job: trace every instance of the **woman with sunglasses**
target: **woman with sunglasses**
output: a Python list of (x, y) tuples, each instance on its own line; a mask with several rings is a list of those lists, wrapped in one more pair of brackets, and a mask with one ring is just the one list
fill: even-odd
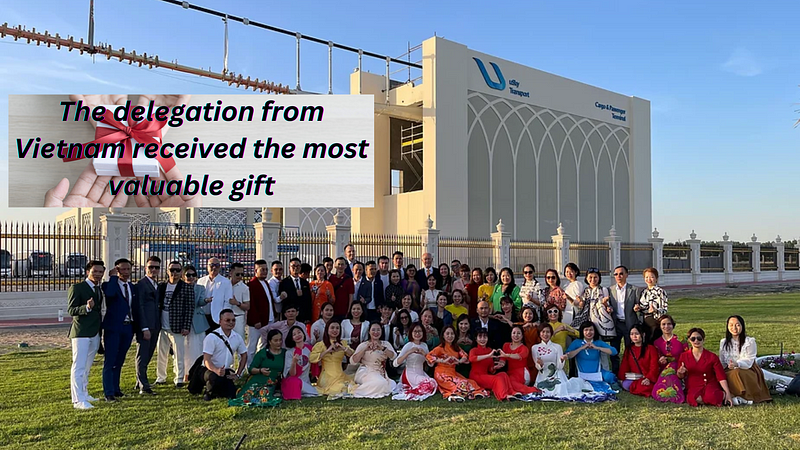
[(669, 402), (680, 404), (685, 401), (685, 395), (682, 381), (677, 375), (678, 364), (677, 362), (678, 358), (687, 348), (685, 344), (680, 341), (674, 333), (675, 321), (670, 315), (662, 315), (659, 321), (661, 336), (654, 340), (654, 346), (657, 352), (660, 373), (652, 392), (652, 397), (656, 400), (663, 402)]
[(688, 333), (688, 337), (691, 347), (691, 351), (687, 351), (680, 355), (678, 362), (677, 376), (685, 382), (686, 401), (692, 406), (705, 405), (721, 406), (725, 404), (733, 406), (732, 397), (723, 367), (717, 355), (704, 348), (705, 332), (700, 328), (691, 328)]
[(650, 397), (659, 374), (658, 355), (654, 347), (648, 343), (647, 334), (647, 327), (642, 324), (636, 324), (630, 331), (630, 339), (633, 344), (631, 348), (626, 348), (621, 363), (618, 376), (622, 383), (622, 388), (632, 394), (646, 397)]
[(553, 269), (547, 269), (545, 276), (546, 286), (544, 292), (545, 300), (544, 309), (547, 309), (554, 305), (562, 312), (562, 320), (570, 325), (573, 317), (572, 305), (568, 300), (567, 296), (563, 289), (560, 287), (561, 281), (557, 271)]
[(743, 405), (751, 405), (755, 403), (768, 402), (772, 400), (762, 371), (755, 362), (757, 354), (757, 347), (755, 339), (746, 334), (744, 319), (740, 316), (734, 315), (727, 318), (726, 337), (720, 341), (720, 359), (726, 373), (726, 378), (733, 396), (733, 402), (734, 406)]
[(435, 394), (437, 387), (436, 381), (425, 373), (424, 368), (428, 351), (425, 330), (421, 324), (415, 322), (411, 327), (409, 334), (410, 338), (393, 362), (395, 367), (399, 367), (404, 364), (405, 368), (401, 376), (400, 391), (392, 396), (393, 400), (412, 400), (421, 401)]
[(392, 326), (393, 334), (392, 338), (395, 349), (402, 349), (410, 339), (410, 333), (412, 325), (414, 322), (409, 311), (404, 309), (400, 309), (392, 321)]
[[(570, 326), (562, 322), (562, 311), (555, 305), (549, 305), (546, 310), (547, 323), (551, 326), (553, 333), (551, 338), (554, 343), (560, 345), (563, 353), (566, 353), (568, 338), (576, 338), (579, 336), (579, 332)], [(569, 371), (569, 360), (564, 363), (565, 370)]]
[(524, 305), (533, 305), (539, 310), (544, 301), (544, 297), (543, 288), (535, 277), (535, 268), (533, 264), (526, 264), (523, 268), (524, 281), (520, 287), (520, 296)]
[[(617, 337), (616, 326), (613, 314), (613, 310), (610, 305), (610, 299), (608, 289), (601, 286), (601, 276), (598, 268), (589, 268), (584, 281), (589, 285), (585, 288), (581, 297), (586, 303), (585, 307), (589, 312), (589, 318), (595, 325), (599, 332), (599, 337), (602, 341), (610, 344)], [(611, 370), (610, 359), (604, 353), (601, 357), (601, 365), (604, 370)]]

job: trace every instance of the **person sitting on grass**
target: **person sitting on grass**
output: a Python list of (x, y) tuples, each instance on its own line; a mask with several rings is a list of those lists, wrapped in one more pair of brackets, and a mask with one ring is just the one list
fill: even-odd
[[(235, 381), (240, 379), (248, 361), (247, 348), (243, 338), (233, 330), (236, 323), (235, 315), (232, 310), (226, 308), (221, 311), (219, 317), (220, 329), (210, 332), (203, 341), (203, 370), (199, 370), (199, 375), (205, 382), (204, 400), (209, 401), (215, 398), (226, 398), (231, 399), (235, 397), (236, 391)], [(233, 371), (234, 357), (234, 352), (239, 353), (239, 363), (237, 369)]]
[(678, 360), (677, 376), (685, 381), (686, 400), (691, 406), (706, 405), (721, 406), (725, 404), (734, 406), (723, 367), (717, 355), (704, 348), (705, 332), (700, 328), (691, 328), (688, 333), (688, 338), (692, 349), (681, 354)]
[(726, 337), (720, 341), (720, 361), (724, 368), (729, 387), (733, 396), (732, 401), (734, 406), (743, 405), (751, 405), (755, 403), (768, 402), (772, 400), (762, 371), (755, 362), (757, 354), (757, 347), (755, 339), (746, 334), (744, 319), (740, 316), (734, 315), (728, 318), (727, 323)]
[(256, 352), (248, 369), (250, 376), (245, 385), (240, 389), (236, 398), (229, 401), (229, 406), (278, 406), (281, 402), (281, 398), (276, 396), (276, 388), (284, 367), (286, 350), (282, 348), (283, 336), (279, 330), (270, 330), (267, 335), (267, 346)]
[(648, 397), (652, 394), (654, 386), (658, 379), (660, 371), (658, 352), (653, 345), (648, 344), (648, 327), (643, 324), (636, 324), (630, 331), (630, 338), (633, 346), (625, 349), (618, 375), (619, 379), (622, 380), (622, 388), (632, 394)]
[(612, 372), (602, 369), (600, 363), (600, 358), (601, 352), (612, 356), (617, 354), (617, 351), (607, 343), (600, 340), (595, 340), (599, 335), (595, 326), (592, 321), (585, 321), (581, 326), (579, 332), (579, 338), (573, 341), (571, 345), (567, 348), (567, 354), (569, 358), (574, 359), (577, 369), (579, 378), (591, 383), (595, 391), (600, 392), (609, 392), (611, 388), (616, 382), (616, 377)]

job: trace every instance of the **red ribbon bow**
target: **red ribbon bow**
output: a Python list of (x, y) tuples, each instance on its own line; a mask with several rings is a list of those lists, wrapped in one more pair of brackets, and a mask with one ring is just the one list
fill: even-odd
[[(166, 125), (166, 121), (151, 121), (143, 120), (131, 126), (127, 126), (114, 119), (113, 111), (107, 110), (100, 122), (111, 126), (112, 128), (97, 126), (95, 133), (95, 140), (82, 145), (97, 144), (115, 143), (124, 141), (125, 149), (118, 161), (120, 176), (127, 177), (134, 177), (135, 173), (133, 169), (133, 147), (131, 139), (146, 145), (154, 143), (159, 146), (162, 135), (161, 129)], [(159, 154), (155, 157), (166, 174), (176, 165), (172, 157), (166, 158)], [(81, 152), (77, 157), (70, 156), (62, 160), (68, 162), (84, 159), (85, 155)]]

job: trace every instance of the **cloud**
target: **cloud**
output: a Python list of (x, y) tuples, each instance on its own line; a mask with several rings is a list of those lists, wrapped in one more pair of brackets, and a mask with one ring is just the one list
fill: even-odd
[(726, 62), (722, 64), (721, 68), (726, 71), (741, 76), (750, 77), (758, 75), (762, 73), (762, 67), (751, 52), (744, 48), (736, 48)]
[(133, 87), (95, 76), (73, 65), (65, 64), (55, 60), (39, 60), (35, 59), (25, 60), (11, 58), (0, 62), (0, 81), (8, 92), (23, 91), (30, 87), (32, 81), (58, 80), (97, 84), (116, 88), (125, 91), (132, 91)]

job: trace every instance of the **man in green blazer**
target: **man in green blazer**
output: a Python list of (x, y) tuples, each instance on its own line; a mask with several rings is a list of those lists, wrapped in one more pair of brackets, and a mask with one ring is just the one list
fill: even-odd
[(93, 408), (90, 402), (98, 400), (88, 394), (88, 378), (91, 367), (100, 344), (101, 314), (101, 309), (103, 302), (103, 296), (101, 285), (105, 270), (103, 261), (93, 260), (86, 264), (86, 280), (71, 286), (68, 292), (68, 311), (73, 320), (69, 335), (71, 340), (72, 354), (71, 378), (70, 383), (72, 400), (74, 408), (84, 410)]

